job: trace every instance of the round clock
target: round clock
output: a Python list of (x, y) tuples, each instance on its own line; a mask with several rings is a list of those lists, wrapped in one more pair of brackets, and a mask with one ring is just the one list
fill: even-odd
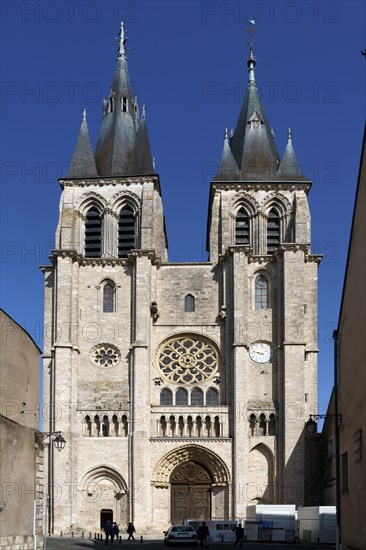
[(249, 355), (251, 359), (255, 362), (260, 363), (265, 363), (271, 360), (273, 356), (273, 350), (271, 346), (267, 343), (262, 342), (258, 342), (251, 345), (249, 349)]

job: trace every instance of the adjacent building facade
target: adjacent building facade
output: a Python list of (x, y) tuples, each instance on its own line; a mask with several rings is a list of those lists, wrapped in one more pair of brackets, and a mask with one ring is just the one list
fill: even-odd
[(341, 416), (339, 432), (340, 462), (340, 541), (343, 547), (349, 549), (366, 549), (366, 525), (364, 519), (366, 515), (366, 452), (365, 445), (366, 423), (366, 342), (365, 338), (366, 316), (366, 292), (365, 288), (366, 272), (366, 248), (365, 243), (366, 225), (366, 132), (365, 130), (361, 158), (359, 176), (352, 225), (345, 278), (343, 290), (337, 337), (338, 351), (338, 411)]
[(124, 31), (121, 24), (117, 65), (108, 99), (104, 101), (102, 126), (94, 155), (91, 147), (85, 112), (67, 178), (61, 180), (62, 195), (52, 265), (43, 267), (45, 278), (45, 324), (53, 327), (51, 341), (45, 344), (44, 363), (45, 399), (54, 415), (49, 428), (61, 430), (68, 446), (54, 458), (54, 497), (51, 503), (54, 532), (74, 529), (97, 530), (110, 518), (122, 524), (132, 520), (139, 532), (158, 530), (188, 518), (228, 518), (245, 516), (248, 503), (278, 503), (305, 504), (304, 425), (317, 404), (317, 269), (321, 257), (311, 254), (311, 223), (307, 197), (311, 183), (300, 171), (289, 130), (287, 147), (281, 159), (257, 89), (255, 74), (256, 61), (251, 48), (248, 61), (248, 86), (235, 131), (229, 136), (226, 131), (220, 168), (210, 187), (207, 233), (208, 262), (169, 263), (159, 175), (154, 171), (144, 110), (140, 115), (136, 98), (132, 96), (127, 66)]
[(0, 427), (0, 549), (20, 548), (25, 549), (43, 548), (43, 440), (38, 432), (39, 420), (39, 411), (40, 351), (28, 333), (5, 312), (0, 309), (0, 334), (1, 342), (0, 365), (0, 402), (1, 406)]

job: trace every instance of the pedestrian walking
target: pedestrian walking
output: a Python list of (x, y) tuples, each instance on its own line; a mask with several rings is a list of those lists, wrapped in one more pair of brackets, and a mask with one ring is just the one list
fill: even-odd
[(240, 545), (238, 546), (242, 547), (244, 540), (244, 528), (243, 528), (241, 523), (239, 523), (237, 527), (236, 526), (234, 530), (236, 537), (236, 542), (235, 540), (234, 546)]
[(109, 519), (105, 524), (104, 529), (106, 538), (105, 541), (106, 546), (108, 544), (108, 540), (109, 538), (111, 539), (111, 543), (113, 543), (113, 528), (112, 523)]
[(119, 528), (118, 524), (115, 522), (113, 522), (112, 531), (112, 544), (115, 536), (117, 542), (118, 542)]
[(207, 525), (205, 521), (203, 521), (201, 526), (198, 528), (197, 533), (198, 537), (200, 541), (200, 545), (201, 549), (205, 548), (208, 544), (207, 540), (210, 534), (209, 535), (209, 530)]
[(135, 528), (133, 524), (130, 521), (129, 523), (126, 530), (128, 534), (129, 535), (127, 540), (130, 540), (132, 537), (132, 540), (135, 540), (133, 533), (135, 532)]

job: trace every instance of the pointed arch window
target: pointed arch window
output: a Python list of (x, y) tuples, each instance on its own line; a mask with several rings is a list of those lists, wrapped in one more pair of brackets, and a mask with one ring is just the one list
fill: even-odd
[(188, 393), (185, 389), (181, 388), (179, 388), (176, 393), (176, 405), (178, 405), (182, 406), (188, 405)]
[(115, 286), (112, 282), (108, 282), (104, 285), (103, 290), (103, 312), (106, 313), (111, 313), (115, 311)]
[(255, 309), (268, 309), (268, 303), (269, 293), (268, 282), (267, 278), (262, 275), (258, 275), (255, 280)]
[(126, 257), (131, 250), (135, 248), (135, 218), (133, 210), (130, 206), (126, 206), (120, 210), (118, 225), (118, 257)]
[(203, 394), (202, 390), (198, 388), (194, 388), (191, 393), (191, 405), (194, 406), (198, 406), (203, 405)]
[(127, 112), (127, 97), (123, 97), (122, 100), (122, 110), (123, 112)]
[(246, 245), (250, 243), (249, 217), (247, 212), (244, 208), (240, 208), (237, 214), (235, 224), (235, 245)]
[(101, 257), (102, 245), (102, 228), (100, 212), (98, 210), (94, 205), (88, 211), (86, 215), (85, 226), (85, 257), (92, 257), (97, 258)]
[(189, 294), (188, 293), (185, 297), (184, 302), (184, 311), (187, 312), (195, 312), (195, 299), (193, 295)]
[(271, 254), (279, 247), (280, 241), (280, 219), (278, 211), (273, 207), (268, 214), (267, 227), (267, 254)]

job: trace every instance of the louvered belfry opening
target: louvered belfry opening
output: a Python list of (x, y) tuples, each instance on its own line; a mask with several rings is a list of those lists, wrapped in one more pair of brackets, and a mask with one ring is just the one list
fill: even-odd
[(235, 230), (235, 245), (246, 245), (250, 243), (249, 223), (249, 219), (248, 214), (244, 208), (241, 208), (238, 212), (236, 217)]
[(100, 213), (96, 207), (91, 207), (88, 211), (86, 215), (85, 228), (85, 257), (92, 257), (97, 258), (101, 257), (102, 245), (102, 229), (101, 218)]
[(267, 254), (271, 254), (279, 247), (280, 241), (280, 219), (277, 210), (273, 208), (270, 211), (268, 215), (267, 228)]
[(135, 219), (133, 211), (131, 207), (127, 206), (121, 209), (119, 218), (118, 227), (118, 257), (127, 257), (130, 250), (135, 248)]

